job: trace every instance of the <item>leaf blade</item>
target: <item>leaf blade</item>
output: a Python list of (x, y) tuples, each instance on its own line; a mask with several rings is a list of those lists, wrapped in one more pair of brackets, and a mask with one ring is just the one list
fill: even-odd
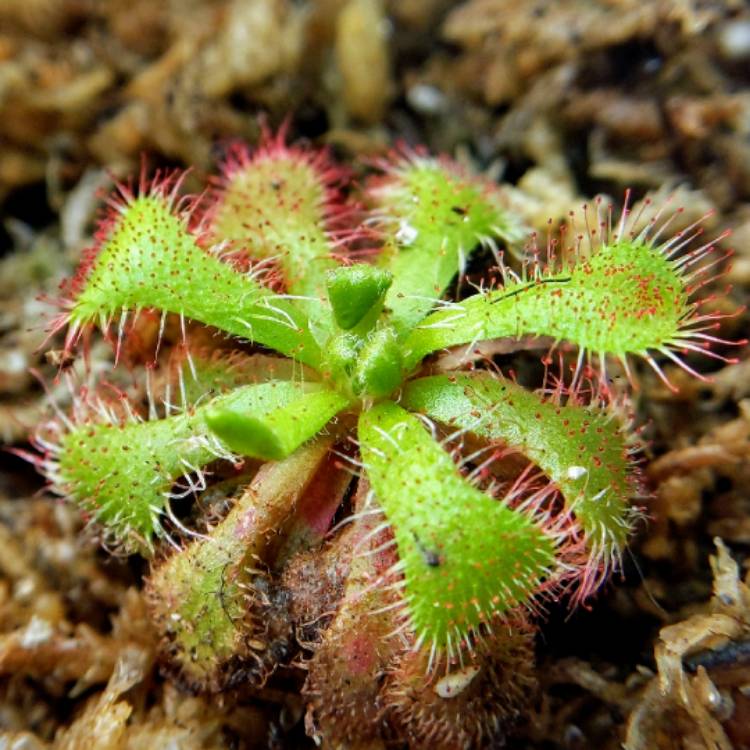
[(501, 614), (528, 601), (554, 566), (554, 544), (530, 518), (514, 511), (469, 485), (460, 475), (447, 453), (428, 435), (419, 419), (391, 402), (383, 402), (360, 416), (360, 435), (362, 455), (371, 483), (393, 528), (405, 577), (409, 617), (420, 641), (425, 640), (444, 650), (467, 637), (495, 614)]
[(226, 408), (248, 414), (272, 414), (292, 405), (300, 406), (308, 395), (318, 404), (324, 400), (330, 410), (313, 412), (317, 422), (310, 421), (296, 431), (294, 439), (283, 446), (290, 451), (315, 434), (318, 423), (341, 401), (332, 399), (321, 384), (306, 384), (290, 381), (273, 381), (241, 387), (206, 404), (166, 418), (151, 421), (125, 420), (75, 424), (59, 441), (58, 456), (48, 473), (57, 492), (72, 498), (91, 513), (118, 541), (149, 549), (152, 537), (164, 534), (159, 518), (170, 499), (171, 488), (180, 476), (199, 477), (188, 481), (188, 495), (191, 486), (200, 488), (202, 467), (218, 458), (232, 459), (230, 449), (214, 436), (206, 420), (209, 410)]
[(72, 304), (69, 316), (71, 336), (75, 337), (88, 324), (107, 325), (125, 312), (151, 308), (180, 315), (215, 327), (232, 334), (270, 347), (312, 366), (320, 362), (320, 350), (309, 329), (307, 318), (289, 301), (279, 297), (201, 248), (187, 227), (185, 218), (174, 213), (166, 197), (155, 193), (135, 197), (120, 210)]
[(482, 242), (492, 241), (496, 238), (517, 242), (524, 232), (502, 205), (501, 193), (496, 186), (467, 174), (454, 163), (409, 153), (385, 165), (386, 179), (368, 190), (375, 216), (386, 214), (388, 221), (381, 230), (386, 237), (386, 247), (377, 260), (378, 265), (393, 274), (393, 283), (384, 300), (392, 321), (400, 333), (406, 333), (430, 311), (465, 264), (472, 251)]
[(600, 246), (592, 257), (567, 270), (545, 273), (530, 281), (518, 281), (498, 290), (473, 296), (427, 317), (405, 342), (408, 365), (413, 368), (429, 353), (451, 346), (499, 338), (520, 338), (526, 336), (548, 336), (573, 343), (591, 352), (623, 358), (630, 354), (647, 356), (649, 351), (662, 349), (673, 342), (693, 309), (688, 300), (689, 294), (679, 268), (657, 248), (645, 241), (629, 241)]
[(562, 491), (566, 505), (582, 523), (589, 544), (598, 547), (598, 553), (610, 559), (622, 550), (627, 540), (630, 516), (628, 498), (634, 494), (633, 470), (627, 454), (628, 448), (622, 428), (605, 410), (567, 405), (561, 406), (513, 383), (484, 373), (440, 375), (415, 380), (407, 385), (402, 398), (403, 405), (441, 423), (520, 450), (541, 469)]

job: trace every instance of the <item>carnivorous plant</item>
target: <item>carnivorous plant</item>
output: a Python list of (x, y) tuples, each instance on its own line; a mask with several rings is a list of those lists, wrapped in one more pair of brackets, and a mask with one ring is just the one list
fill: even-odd
[[(153, 558), (147, 589), (153, 616), (163, 638), (166, 666), (192, 689), (216, 690), (245, 681), (260, 684), (296, 654), (295, 640), (314, 654), (307, 664), (308, 732), (347, 747), (387, 730), (416, 747), (436, 741), (479, 745), (501, 732), (523, 703), (533, 621), (549, 598), (587, 599), (619, 562), (636, 515), (631, 500), (638, 492), (631, 430), (622, 418), (625, 387), (613, 384), (613, 367), (633, 383), (632, 359), (643, 358), (671, 388), (661, 362), (670, 361), (693, 373), (683, 354), (713, 353), (718, 314), (704, 311), (696, 295), (708, 277), (714, 245), (697, 242), (700, 224), (672, 233), (676, 212), (630, 213), (627, 202), (618, 219), (600, 202), (583, 211), (581, 228), (539, 250), (508, 205), (504, 189), (443, 158), (405, 147), (368, 166), (362, 189), (324, 153), (268, 135), (258, 149), (231, 148), (220, 175), (203, 197), (183, 196), (181, 177), (170, 175), (119, 188), (109, 201), (93, 247), (64, 291), (63, 310), (52, 329), (64, 332), (69, 354), (100, 329), (132, 371), (135, 396), (98, 384), (78, 392), (72, 413), (59, 413), (38, 431), (39, 462), (54, 491), (77, 502), (109, 547)], [(532, 391), (478, 353), (488, 340), (500, 351), (543, 347), (571, 365)], [(477, 250), (495, 266), (489, 273), (473, 270)]]

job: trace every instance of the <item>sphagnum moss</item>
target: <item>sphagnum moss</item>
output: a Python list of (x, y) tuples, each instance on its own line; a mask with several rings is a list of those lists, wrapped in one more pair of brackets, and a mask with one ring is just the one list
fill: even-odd
[[(365, 680), (390, 672), (376, 715), (416, 746), (427, 742), (442, 721), (439, 707), (487, 666), (477, 685), (504, 685), (502, 629), (530, 621), (547, 599), (565, 592), (575, 601), (589, 596), (618, 562), (631, 530), (636, 483), (629, 430), (607, 404), (611, 391), (604, 371), (588, 394), (582, 387), (582, 364), (618, 359), (630, 376), (629, 357), (643, 357), (669, 385), (657, 356), (683, 365), (681, 352), (708, 351), (718, 315), (702, 312), (692, 294), (701, 287), (711, 245), (690, 249), (691, 233), (667, 236), (669, 217), (656, 219), (637, 231), (626, 206), (614, 227), (609, 213), (588, 230), (585, 254), (580, 241), (514, 271), (503, 263), (503, 247), (517, 247), (525, 229), (506, 208), (502, 189), (444, 159), (405, 149), (380, 162), (360, 192), (325, 155), (269, 136), (254, 154), (233, 148), (206, 206), (180, 193), (180, 180), (168, 177), (118, 192), (74, 281), (54, 329), (66, 328), (68, 351), (98, 326), (121, 348), (143, 310), (161, 312), (160, 341), (167, 322), (176, 321), (189, 352), (189, 327), (204, 324), (238, 342), (276, 351), (297, 365), (268, 369), (268, 355), (187, 355), (186, 365), (161, 406), (152, 395), (147, 415), (136, 405), (95, 392), (82, 393), (71, 415), (60, 415), (39, 432), (40, 464), (55, 491), (80, 504), (113, 545), (155, 556), (175, 534), (198, 536), (155, 565), (147, 588), (171, 668), (193, 689), (214, 689), (243, 680), (261, 682), (289, 654), (291, 635), (283, 620), (296, 591), (278, 586), (279, 574), (297, 554), (311, 554), (323, 544), (347, 484), (325, 459), (331, 446), (358, 446), (345, 455), (360, 484), (357, 506), (347, 521), (363, 531), (322, 578), (345, 599), (322, 642), (331, 656), (310, 663), (313, 700), (309, 731), (335, 744), (356, 731), (357, 698), (339, 712), (326, 705), (324, 669), (340, 668)], [(430, 374), (423, 360), (447, 347), (500, 338), (525, 340), (543, 336), (580, 352), (570, 386), (535, 393), (488, 369)], [(185, 527), (171, 509), (173, 500), (202, 494), (214, 466), (248, 458), (266, 462), (226, 518), (198, 532)], [(444, 299), (448, 288), (480, 245), (494, 252), (503, 284), (489, 284), (458, 303)], [(480, 722), (457, 733), (473, 745), (502, 730), (502, 696), (493, 696)], [(364, 262), (352, 262), (375, 235), (381, 250)], [(424, 669), (425, 685), (442, 673), (437, 691), (423, 691), (414, 679)], [(359, 617), (368, 617), (368, 626), (355, 633)], [(497, 459), (515, 450), (516, 463)]]

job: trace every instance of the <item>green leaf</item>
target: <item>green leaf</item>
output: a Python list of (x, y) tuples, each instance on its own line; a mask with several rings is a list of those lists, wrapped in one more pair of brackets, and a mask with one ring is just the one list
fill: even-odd
[(153, 535), (162, 535), (161, 518), (170, 489), (178, 476), (189, 471), (188, 466), (201, 467), (215, 457), (206, 446), (189, 442), (191, 437), (201, 432), (199, 423), (186, 414), (152, 422), (140, 422), (84, 424), (65, 435), (61, 442), (57, 470), (52, 478), (57, 491), (70, 497), (90, 512), (116, 542), (128, 547), (148, 550)]
[(401, 403), (404, 407), (424, 414), (432, 419), (492, 441), (498, 441), (519, 450), (539, 467), (561, 490), (567, 507), (574, 513), (584, 530), (589, 547), (609, 559), (624, 547), (630, 528), (629, 498), (634, 492), (631, 466), (627, 453), (626, 438), (614, 415), (599, 408), (556, 404), (509, 381), (484, 373), (434, 376), (413, 381), (404, 389)]
[(400, 332), (407, 332), (431, 310), (473, 251), (480, 243), (498, 238), (517, 239), (522, 233), (512, 218), (501, 205), (499, 191), (479, 178), (463, 175), (457, 166), (444, 161), (417, 156), (403, 159), (390, 166), (385, 181), (368, 191), (376, 216), (386, 216), (382, 229), (386, 237), (386, 248), (378, 259), (379, 265), (393, 273), (393, 283), (387, 294), (385, 304), (390, 313), (392, 322)]
[(360, 416), (360, 436), (362, 456), (373, 488), (392, 526), (405, 579), (405, 596), (410, 620), (420, 642), (434, 643), (437, 648), (450, 650), (483, 623), (489, 623), (492, 617), (528, 601), (554, 566), (555, 545), (529, 517), (515, 512), (471, 486), (462, 478), (450, 457), (426, 431), (420, 420), (391, 402), (383, 402)]
[(404, 374), (401, 344), (393, 327), (380, 325), (361, 334), (348, 331), (343, 331), (331, 338), (326, 347), (326, 358), (324, 362), (322, 372), (338, 389), (349, 394), (353, 398), (382, 398), (394, 392), (403, 382)]
[(327, 330), (330, 318), (328, 309), (318, 303), (325, 298), (327, 272), (339, 265), (333, 257), (334, 248), (328, 233), (334, 195), (333, 185), (341, 175), (328, 162), (323, 153), (284, 145), (283, 134), (275, 139), (268, 138), (252, 155), (243, 149), (237, 149), (230, 155), (213, 213), (211, 230), (218, 241), (230, 241), (235, 248), (244, 248), (251, 257), (259, 259), (274, 259), (280, 264), (288, 293), (316, 298), (314, 302), (301, 301), (300, 306), (318, 326)]
[(341, 329), (348, 330), (353, 328), (374, 308), (381, 302), (392, 281), (391, 275), (384, 270), (364, 264), (357, 264), (352, 266), (342, 267), (329, 272), (327, 279), (328, 295), (334, 314), (336, 322)]
[(408, 367), (414, 368), (428, 353), (451, 346), (498, 338), (519, 338), (525, 336), (548, 336), (576, 344), (587, 351), (624, 358), (629, 354), (647, 356), (649, 349), (661, 349), (672, 344), (692, 309), (679, 267), (659, 250), (648, 243), (632, 240), (601, 246), (590, 259), (581, 261), (572, 269), (545, 275), (530, 281), (520, 281), (490, 293), (476, 295), (427, 317), (405, 342)]
[(404, 374), (401, 348), (394, 330), (390, 327), (375, 329), (367, 336), (364, 344), (358, 355), (352, 379), (355, 394), (366, 395), (377, 398), (381, 398), (390, 394), (402, 383)]
[(320, 390), (301, 392), (298, 398), (291, 398), (279, 406), (274, 406), (264, 412), (256, 410), (246, 411), (243, 404), (236, 406), (230, 400), (209, 408), (206, 414), (206, 422), (214, 434), (230, 449), (240, 454), (252, 456), (267, 460), (280, 460), (289, 455), (301, 445), (319, 432), (333, 416), (348, 405), (348, 400), (338, 393), (320, 388)]
[[(197, 408), (161, 420), (84, 424), (74, 428), (63, 437), (59, 449), (59, 459), (52, 478), (58, 490), (91, 511), (95, 517), (118, 542), (148, 549), (154, 534), (162, 535), (160, 517), (170, 497), (172, 486), (181, 475), (199, 475), (203, 466), (217, 458), (230, 458), (228, 447), (213, 437), (206, 420), (208, 412), (222, 412), (265, 415), (281, 414), (288, 405), (302, 406), (308, 394), (315, 403), (332, 400), (322, 385), (275, 381), (240, 388)], [(284, 447), (290, 448), (295, 439), (298, 445), (317, 431), (314, 427), (323, 418), (320, 409), (304, 427), (298, 426), (294, 438), (289, 437)]]
[(86, 324), (97, 323), (104, 327), (127, 311), (152, 308), (181, 315), (264, 345), (313, 366), (320, 362), (320, 349), (310, 332), (307, 318), (288, 300), (280, 298), (198, 246), (183, 217), (174, 214), (167, 198), (157, 193), (136, 197), (122, 208), (112, 229), (104, 240), (70, 312), (72, 337)]

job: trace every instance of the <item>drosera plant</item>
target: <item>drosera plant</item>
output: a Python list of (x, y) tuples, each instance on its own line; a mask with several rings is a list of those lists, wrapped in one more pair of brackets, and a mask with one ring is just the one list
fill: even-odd
[[(672, 387), (659, 362), (667, 359), (694, 373), (682, 356), (728, 343), (713, 335), (721, 314), (704, 311), (696, 295), (708, 280), (714, 245), (698, 243), (700, 224), (671, 234), (675, 213), (655, 213), (647, 222), (624, 207), (618, 220), (600, 204), (584, 214), (584, 231), (538, 252), (534, 243), (517, 270), (505, 262), (505, 248), (521, 248), (527, 230), (508, 210), (502, 189), (447, 159), (402, 147), (373, 165), (361, 189), (320, 150), (286, 145), (283, 133), (266, 137), (254, 152), (235, 146), (206, 197), (183, 196), (178, 175), (160, 176), (133, 189), (122, 185), (109, 203), (95, 242), (68, 288), (53, 330), (66, 330), (65, 347), (70, 353), (97, 328), (113, 340), (117, 358), (145, 311), (158, 311), (155, 359), (165, 337), (176, 334), (185, 353), (183, 365), (157, 389), (147, 367), (133, 372), (148, 397), (139, 402), (95, 388), (80, 393), (71, 414), (61, 414), (38, 430), (39, 464), (56, 492), (77, 502), (113, 547), (154, 557), (147, 589), (169, 668), (193, 689), (218, 689), (243, 681), (263, 683), (278, 665), (292, 658), (295, 615), (310, 590), (284, 573), (309, 566), (327, 587), (318, 617), (307, 607), (306, 623), (330, 623), (328, 649), (354, 674), (391, 673), (375, 723), (389, 722), (416, 747), (434, 733), (435, 715), (472, 681), (490, 691), (507, 682), (495, 655), (509, 651), (501, 633), (510, 622), (528, 624), (551, 596), (583, 600), (616, 568), (633, 526), (631, 499), (638, 491), (631, 432), (611, 405), (616, 401), (605, 363), (618, 360), (632, 382), (630, 359), (640, 356)], [(472, 350), (487, 338), (526, 342), (536, 337), (578, 352), (568, 385), (530, 391), (492, 366), (473, 365)], [(311, 733), (335, 743), (349, 736), (353, 723), (328, 710), (315, 657), (310, 664)], [(233, 477), (234, 505), (220, 518), (186, 520), (185, 504), (208, 493), (219, 477)], [(495, 273), (458, 301), (446, 296), (480, 246), (495, 254)], [(456, 709), (447, 708), (459, 743), (480, 744), (503, 729), (496, 717), (461, 730)], [(435, 353), (454, 346), (467, 346), (464, 366), (450, 372), (431, 366)], [(212, 353), (191, 344), (201, 325), (219, 334)], [(346, 513), (349, 482), (360, 483), (354, 510)], [(390, 704), (387, 695), (409, 695), (410, 709)], [(414, 682), (418, 671), (438, 686), (430, 692)], [(360, 530), (357, 543), (341, 542), (348, 525)], [(371, 617), (362, 634), (350, 632), (363, 615)]]

